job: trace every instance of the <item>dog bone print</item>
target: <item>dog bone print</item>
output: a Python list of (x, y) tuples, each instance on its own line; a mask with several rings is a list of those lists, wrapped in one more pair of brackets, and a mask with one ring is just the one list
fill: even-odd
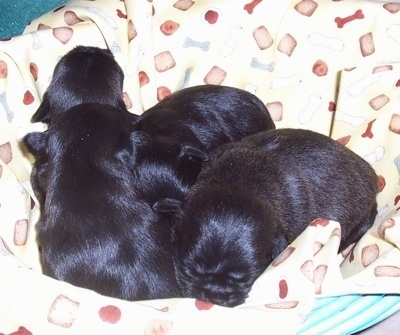
[(357, 127), (364, 123), (366, 119), (365, 117), (357, 116), (355, 116), (348, 114), (345, 113), (340, 110), (336, 110), (335, 115), (335, 120), (337, 121), (341, 121), (349, 124), (353, 127)]
[(373, 152), (365, 156), (364, 157), (365, 160), (372, 165), (373, 164), (381, 160), (384, 156), (385, 152), (385, 148), (382, 146), (377, 146)]
[(0, 94), (0, 103), (5, 111), (6, 113), (8, 122), (12, 123), (10, 122), (13, 120), (14, 116), (14, 114), (9, 107), (7, 103), (6, 94), (6, 92), (4, 92)]
[(43, 46), (41, 41), (37, 32), (33, 32), (29, 34), (32, 36), (32, 47), (34, 50), (38, 50), (39, 49)]
[(269, 71), (269, 72), (273, 72), (275, 67), (275, 63), (273, 62), (269, 64), (261, 63), (258, 59), (254, 57), (251, 62), (250, 65), (252, 68)]
[(118, 17), (123, 19), (127, 19), (127, 15), (124, 13), (119, 9), (117, 9), (117, 15)]
[(378, 72), (377, 74), (373, 74), (365, 76), (364, 78), (348, 86), (347, 91), (348, 94), (353, 97), (361, 95), (365, 90), (365, 89), (369, 87), (380, 80), (381, 76)]
[(115, 20), (104, 12), (99, 8), (93, 7), (86, 7), (85, 9), (90, 12), (93, 13), (97, 14), (99, 16), (113, 29), (117, 29), (117, 24)]
[(338, 51), (343, 51), (344, 47), (344, 44), (342, 40), (336, 37), (329, 37), (317, 32), (310, 34), (307, 38), (309, 43), (314, 46), (319, 46), (326, 47), (333, 51), (340, 52)]
[(274, 78), (271, 82), (271, 89), (277, 89), (292, 86), (299, 86), (304, 78), (299, 74), (293, 74), (293, 75), (286, 77), (278, 77)]
[(220, 54), (225, 57), (226, 57), (232, 54), (235, 46), (240, 37), (242, 36), (244, 32), (242, 27), (240, 26), (236, 26), (231, 29), (229, 38), (228, 39), (225, 43), (221, 45), (220, 50)]
[(310, 122), (316, 110), (322, 106), (322, 100), (320, 95), (318, 94), (313, 94), (309, 97), (307, 106), (300, 112), (298, 119), (300, 123), (305, 124)]
[[(19, 326), (17, 330), (12, 332), (13, 333), (9, 333), (9, 335), (32, 335), (32, 332), (31, 332), (26, 328), (23, 326)], [(0, 333), (0, 335), (5, 335), (2, 333)]]
[(200, 49), (205, 52), (209, 51), (210, 43), (209, 41), (202, 42), (196, 41), (190, 38), (191, 37), (186, 37), (183, 46), (185, 48), (192, 47), (196, 47)]
[(334, 21), (337, 23), (337, 27), (339, 28), (343, 28), (345, 24), (346, 24), (356, 19), (363, 19), (364, 17), (364, 15), (361, 9), (358, 9), (354, 14), (344, 18), (336, 17)]
[(392, 24), (386, 28), (386, 32), (387, 36), (391, 38), (396, 42), (399, 44), (400, 44), (400, 24)]
[(258, 4), (262, 2), (262, 0), (253, 0), (253, 1), (244, 5), (244, 10), (247, 11), (248, 14), (252, 14), (254, 10), (254, 9)]

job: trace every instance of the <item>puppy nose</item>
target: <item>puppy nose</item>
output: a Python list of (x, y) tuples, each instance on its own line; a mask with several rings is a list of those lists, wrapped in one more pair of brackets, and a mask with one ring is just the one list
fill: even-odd
[(226, 307), (234, 307), (241, 304), (245, 302), (245, 297), (237, 293), (220, 293), (213, 291), (209, 291), (207, 292), (202, 292), (201, 297), (198, 297), (198, 299), (214, 303), (214, 304)]

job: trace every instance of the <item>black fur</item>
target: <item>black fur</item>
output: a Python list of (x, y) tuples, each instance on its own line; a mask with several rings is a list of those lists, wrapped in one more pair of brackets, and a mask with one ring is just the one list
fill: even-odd
[(264, 132), (247, 137), (240, 142), (223, 145), (215, 150), (199, 175), (180, 211), (179, 203), (169, 208), (178, 212), (175, 218), (176, 237), (178, 241), (176, 263), (177, 276), (184, 296), (197, 298), (226, 306), (233, 306), (243, 303), (255, 280), (266, 268), (268, 264), (316, 218), (322, 218), (340, 221), (342, 229), (342, 241), (339, 251), (358, 240), (372, 224), (377, 213), (376, 195), (378, 191), (377, 176), (370, 165), (346, 147), (323, 135), (311, 131), (296, 129), (282, 129)]
[(148, 134), (147, 149), (143, 149), (143, 161), (148, 163), (138, 166), (138, 181), (143, 180), (139, 188), (154, 206), (157, 211), (165, 213), (170, 212), (165, 207), (166, 201), (159, 207), (159, 201), (169, 197), (168, 201), (183, 200), (189, 188), (194, 182), (201, 169), (202, 163), (208, 159), (208, 154), (215, 148), (222, 144), (239, 140), (248, 135), (276, 128), (268, 111), (262, 101), (252, 94), (246, 91), (232, 87), (208, 85), (201, 85), (180, 90), (172, 94), (142, 114), (134, 128)]
[(136, 127), (152, 136), (162, 136), (172, 138), (183, 144), (191, 145), (207, 153), (218, 146), (225, 143), (239, 140), (244, 137), (262, 131), (276, 128), (267, 109), (261, 100), (247, 91), (232, 87), (211, 85), (200, 85), (180, 90), (168, 96), (141, 115)]
[(134, 187), (135, 183), (132, 167), (136, 158), (135, 138), (130, 128), (128, 115), (113, 107), (99, 104), (82, 104), (65, 111), (58, 116), (57, 120), (45, 133), (32, 133), (25, 136), (24, 142), (37, 159), (35, 165), (46, 163), (42, 168), (45, 172), (32, 181), (33, 184), (40, 183), (39, 188), (45, 191), (46, 195), (38, 227), (38, 240), (42, 250), (42, 259), (44, 273), (54, 278), (97, 291), (102, 294), (128, 300), (135, 300), (176, 297), (180, 295), (175, 279), (172, 260), (173, 256), (173, 248), (170, 223), (166, 220), (162, 221), (145, 201), (141, 201)]
[[(151, 137), (145, 132), (137, 131), (131, 136), (136, 149), (135, 163), (133, 167), (135, 179), (135, 188), (141, 198), (151, 205), (156, 204), (160, 199), (167, 198), (183, 201), (183, 200), (201, 169), (202, 163), (209, 158), (202, 151), (187, 145), (182, 145), (172, 138), (164, 137)], [(165, 212), (161, 210), (159, 213)]]
[[(45, 93), (41, 104), (38, 109), (32, 117), (31, 122), (43, 122), (49, 124), (54, 121), (61, 113), (78, 104), (90, 102), (108, 104), (123, 109), (127, 109), (123, 100), (123, 85), (124, 75), (122, 70), (115, 60), (112, 54), (109, 50), (96, 47), (86, 46), (77, 46), (62, 57), (55, 67), (51, 82)], [(132, 121), (136, 120), (137, 116), (132, 113)]]

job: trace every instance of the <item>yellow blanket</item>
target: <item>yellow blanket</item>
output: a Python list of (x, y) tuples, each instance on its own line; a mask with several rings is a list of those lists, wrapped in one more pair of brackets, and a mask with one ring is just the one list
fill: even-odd
[[(94, 1), (75, 0), (32, 22), (26, 29), (26, 34), (0, 43), (0, 333), (37, 334), (97, 334), (101, 333), (162, 334), (295, 334), (311, 310), (316, 298), (354, 293), (400, 293), (400, 108), (400, 4), (371, 1), (256, 0), (250, 1), (202, 0)], [(39, 211), (29, 181), (31, 161), (18, 140), (39, 104), (58, 59), (75, 46), (80, 44), (109, 47), (125, 73), (124, 92), (132, 112), (140, 113), (168, 94), (184, 87), (207, 83), (235, 86), (253, 92), (266, 103), (278, 127), (307, 128), (329, 135), (346, 145), (372, 164), (380, 178), (381, 191), (378, 197), (378, 216), (375, 224), (350, 254), (337, 256), (339, 222), (312, 225), (275, 261), (256, 282), (245, 304), (232, 309), (202, 303), (193, 299), (177, 299), (135, 302), (128, 302), (110, 298), (41, 275), (35, 232)]]

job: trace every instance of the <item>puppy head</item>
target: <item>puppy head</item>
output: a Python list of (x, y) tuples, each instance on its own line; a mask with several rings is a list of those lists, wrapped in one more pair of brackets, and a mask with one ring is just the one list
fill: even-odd
[(78, 46), (62, 57), (54, 69), (52, 81), (44, 95), (42, 102), (38, 109), (32, 117), (32, 122), (42, 122), (49, 123), (57, 118), (59, 114), (75, 105), (83, 103), (90, 102), (109, 104), (115, 107), (126, 108), (123, 99), (123, 85), (124, 75), (122, 70), (115, 60), (111, 52), (108, 50), (95, 47), (83, 46)]
[(244, 302), (254, 282), (272, 260), (273, 241), (277, 233), (272, 216), (262, 203), (249, 192), (232, 192), (232, 190), (221, 187), (212, 187), (208, 189), (203, 189), (201, 193), (195, 192), (183, 206), (183, 212), (181, 220), (175, 224), (177, 244), (178, 244), (175, 266), (178, 280), (185, 296), (192, 297), (224, 306), (233, 307)]
[(165, 198), (183, 200), (189, 188), (194, 182), (201, 168), (202, 163), (209, 158), (200, 150), (194, 147), (186, 145), (182, 145), (177, 141), (171, 138), (165, 137), (151, 137), (146, 132), (137, 131), (132, 134), (131, 140), (135, 149), (135, 156), (134, 171), (137, 190), (151, 206), (160, 200)]

